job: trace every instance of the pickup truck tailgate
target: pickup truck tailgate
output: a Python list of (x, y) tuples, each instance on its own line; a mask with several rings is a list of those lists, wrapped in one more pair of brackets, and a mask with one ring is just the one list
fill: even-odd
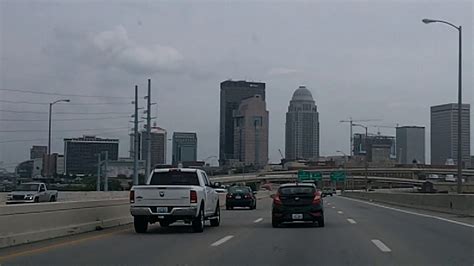
[(191, 186), (158, 186), (148, 185), (146, 186), (138, 186), (134, 188), (135, 192), (135, 202), (133, 206), (190, 206), (190, 191), (194, 188)]

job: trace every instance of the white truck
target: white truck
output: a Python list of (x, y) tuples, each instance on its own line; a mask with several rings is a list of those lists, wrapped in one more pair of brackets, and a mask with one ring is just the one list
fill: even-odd
[(55, 202), (58, 198), (58, 191), (54, 190), (48, 190), (44, 183), (34, 182), (28, 183), (23, 183), (19, 185), (11, 192), (7, 194), (7, 199), (6, 204), (27, 203), (50, 202)]
[(130, 191), (131, 214), (134, 218), (134, 228), (137, 233), (146, 233), (149, 224), (159, 222), (162, 227), (166, 227), (177, 221), (183, 221), (187, 224), (191, 224), (194, 232), (203, 232), (206, 219), (209, 220), (211, 226), (219, 226), (220, 222), (220, 209), (218, 193), (214, 189), (215, 185), (211, 183), (205, 171), (199, 169), (181, 168), (175, 169), (154, 169), (148, 178), (146, 185), (141, 185), (133, 186)]

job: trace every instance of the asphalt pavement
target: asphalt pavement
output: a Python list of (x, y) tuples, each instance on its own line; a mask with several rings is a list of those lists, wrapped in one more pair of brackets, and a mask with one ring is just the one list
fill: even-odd
[(184, 225), (175, 225), (168, 228), (162, 228), (158, 225), (152, 225), (147, 234), (136, 234), (131, 226), (127, 226), (9, 248), (0, 250), (0, 265), (7, 265), (467, 265), (472, 266), (474, 262), (474, 227), (470, 224), (432, 215), (420, 214), (415, 210), (400, 209), (336, 196), (325, 198), (325, 228), (304, 224), (298, 224), (277, 228), (271, 227), (271, 198), (258, 200), (257, 210), (240, 209), (234, 210), (222, 210), (221, 227), (206, 227), (204, 233), (192, 233), (191, 227)]

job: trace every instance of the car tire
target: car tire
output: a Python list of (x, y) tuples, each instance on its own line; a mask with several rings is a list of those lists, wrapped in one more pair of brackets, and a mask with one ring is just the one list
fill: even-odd
[(220, 225), (220, 208), (219, 201), (217, 204), (215, 214), (214, 212), (215, 217), (211, 219), (210, 220), (210, 225), (214, 227), (216, 227)]
[(39, 198), (37, 197), (35, 197), (34, 200), (35, 203), (39, 203)]
[(53, 196), (50, 198), (50, 202), (55, 202), (56, 201), (56, 197), (54, 196)]
[(231, 210), (233, 208), (231, 206), (227, 205), (226, 206), (226, 210)]
[(318, 226), (321, 227), (325, 227), (325, 225), (324, 216), (323, 216), (316, 222), (318, 222)]
[(136, 233), (146, 233), (148, 226), (148, 222), (146, 218), (147, 217), (141, 216), (134, 216), (134, 228)]
[(204, 205), (201, 205), (200, 211), (198, 217), (197, 217), (193, 220), (192, 225), (193, 231), (199, 233), (204, 231), (204, 225), (205, 221), (204, 212)]
[(168, 221), (159, 221), (160, 226), (163, 227), (169, 227), (171, 223)]
[(274, 228), (278, 228), (280, 224), (277, 220), (273, 219), (272, 220), (272, 227)]

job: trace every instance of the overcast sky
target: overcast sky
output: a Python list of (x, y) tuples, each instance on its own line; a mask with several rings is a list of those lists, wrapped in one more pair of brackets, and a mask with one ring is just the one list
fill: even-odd
[[(0, 0), (0, 89), (110, 96), (102, 98), (31, 94), (0, 90), (0, 138), (0, 159), (8, 169), (29, 157), (29, 148), (34, 144), (47, 144), (48, 105), (30, 103), (45, 103), (68, 97), (72, 102), (54, 105), (53, 138), (53, 152), (63, 152), (63, 138), (90, 134), (120, 138), (120, 154), (128, 156), (129, 142), (128, 133), (134, 85), (139, 85), (141, 98), (146, 94), (146, 78), (152, 78), (152, 98), (157, 104), (153, 112), (159, 126), (167, 129), (170, 138), (173, 131), (195, 131), (198, 135), (198, 160), (218, 154), (219, 118), (219, 83), (227, 79), (266, 82), (267, 105), (270, 115), (269, 161), (280, 161), (279, 149), (284, 150), (284, 134), (285, 116), (292, 93), (300, 85), (306, 85), (312, 93), (320, 112), (321, 155), (329, 155), (340, 149), (349, 154), (349, 126), (338, 121), (342, 119), (381, 119), (371, 125), (426, 125), (427, 158), (429, 158), (429, 132), (430, 106), (457, 101), (457, 31), (442, 24), (423, 25), (421, 18), (444, 19), (463, 26), (464, 69), (463, 74), (464, 102), (473, 105), (473, 1), (451, 1), (447, 3), (428, 1), (307, 1), (301, 2), (287, 1), (218, 1), (212, 2), (162, 1), (44, 1)], [(382, 134), (395, 134), (395, 129), (379, 128)], [(61, 113), (104, 113), (98, 115), (66, 114)], [(34, 113), (15, 113), (10, 111), (30, 111)], [(376, 134), (378, 129), (374, 127), (369, 131)]]

